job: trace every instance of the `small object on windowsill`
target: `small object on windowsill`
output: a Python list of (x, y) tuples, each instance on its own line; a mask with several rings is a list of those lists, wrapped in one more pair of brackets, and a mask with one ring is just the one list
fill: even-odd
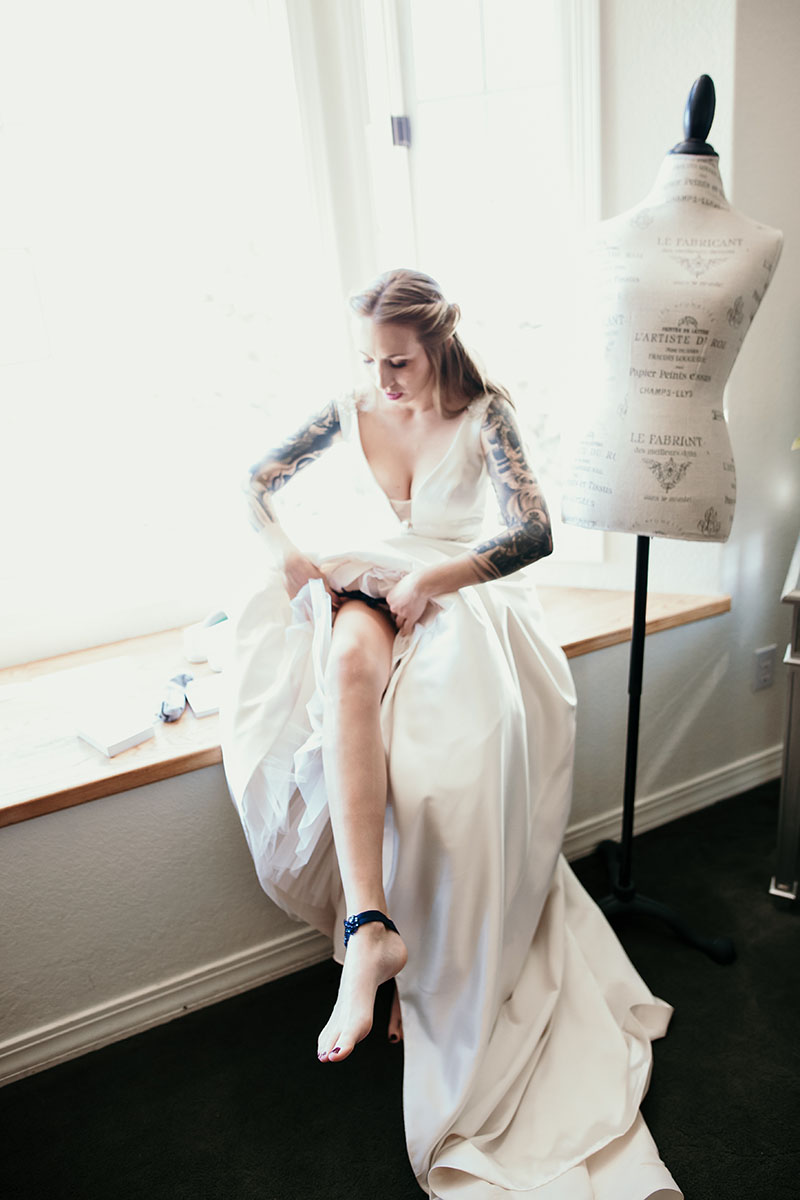
[(219, 636), (219, 626), (228, 621), (228, 614), (221, 609), (210, 614), (202, 621), (189, 626), (184, 630), (183, 635), (184, 654), (187, 660), (192, 663), (203, 663), (209, 660), (209, 651)]
[(154, 734), (153, 724), (135, 713), (113, 710), (82, 720), (77, 729), (77, 736), (109, 758), (152, 738)]
[(212, 675), (190, 682), (186, 689), (186, 696), (194, 714), (198, 718), (209, 716), (219, 712), (221, 695), (222, 679), (220, 675)]
[(65, 725), (72, 728), (78, 737), (109, 758), (154, 737), (152, 699), (142, 684), (130, 660), (119, 655), (108, 659), (55, 673), (48, 680), (48, 687), (56, 711)]
[(165, 687), (157, 717), (164, 722), (169, 723), (177, 721), (182, 715), (185, 709), (187, 701), (186, 690), (187, 685), (194, 679), (190, 673), (183, 673), (172, 677)]

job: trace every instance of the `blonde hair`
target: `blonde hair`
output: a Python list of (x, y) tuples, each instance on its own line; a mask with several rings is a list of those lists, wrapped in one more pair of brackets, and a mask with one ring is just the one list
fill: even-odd
[(472, 400), (485, 394), (501, 397), (511, 402), (506, 389), (488, 379), (484, 371), (464, 346), (455, 330), (461, 315), (459, 305), (447, 302), (436, 280), (422, 273), (407, 269), (396, 269), (382, 274), (365, 290), (350, 297), (350, 306), (357, 315), (369, 318), (379, 324), (401, 324), (411, 326), (424, 349), (434, 374), (434, 403), (440, 416), (450, 419), (462, 412)]

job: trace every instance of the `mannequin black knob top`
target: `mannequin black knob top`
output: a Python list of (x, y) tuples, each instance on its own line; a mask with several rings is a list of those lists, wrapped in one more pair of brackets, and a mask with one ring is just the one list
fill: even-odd
[(709, 75), (701, 75), (694, 83), (690, 91), (684, 112), (684, 140), (673, 147), (670, 154), (688, 154), (716, 156), (716, 151), (706, 140), (713, 121), (715, 110), (715, 87)]

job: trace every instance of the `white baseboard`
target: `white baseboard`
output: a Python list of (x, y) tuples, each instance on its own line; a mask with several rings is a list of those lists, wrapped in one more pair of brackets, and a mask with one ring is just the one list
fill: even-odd
[[(126, 1037), (323, 960), (331, 956), (331, 943), (319, 933), (299, 925), (297, 929), (268, 943), (77, 1014), (0, 1045), (0, 1086)], [(783, 748), (779, 745), (640, 800), (636, 804), (636, 830), (640, 833), (780, 776)], [(618, 837), (622, 810), (620, 806), (569, 826), (564, 841), (564, 854), (572, 860), (592, 851), (602, 839)]]
[(171, 1020), (191, 1010), (206, 1006), (331, 957), (331, 942), (314, 930), (298, 925), (297, 929), (242, 953), (207, 964), (196, 970), (72, 1015), (66, 1019), (40, 1028), (0, 1045), (0, 1086)]
[[(779, 744), (668, 789), (637, 799), (635, 807), (635, 832), (641, 833), (781, 776), (783, 746)], [(618, 839), (621, 827), (622, 805), (568, 826), (564, 841), (564, 854), (569, 859), (576, 859), (593, 851), (601, 841), (607, 838)]]

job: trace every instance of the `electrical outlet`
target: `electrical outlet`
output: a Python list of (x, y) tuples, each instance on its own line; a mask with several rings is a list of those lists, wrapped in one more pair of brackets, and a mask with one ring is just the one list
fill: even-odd
[(773, 644), (769, 646), (758, 649), (754, 651), (754, 681), (753, 690), (765, 689), (773, 686), (777, 645)]

